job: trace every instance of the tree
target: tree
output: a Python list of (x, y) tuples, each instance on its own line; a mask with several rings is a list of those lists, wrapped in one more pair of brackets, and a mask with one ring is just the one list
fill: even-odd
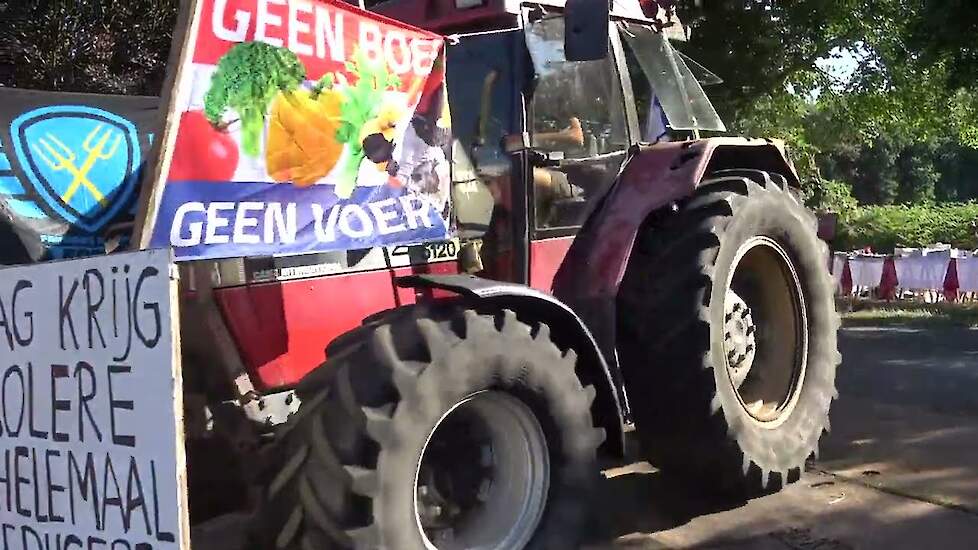
[(843, 141), (836, 144), (830, 149), (819, 152), (818, 163), (822, 176), (830, 180), (845, 182), (854, 182), (860, 180), (859, 163), (862, 147), (855, 144)]
[(848, 47), (869, 34), (869, 24), (863, 16), (868, 10), (868, 0), (800, 0), (792, 2), (765, 1), (731, 2), (723, 0), (682, 1), (679, 6), (680, 18), (692, 28), (689, 42), (680, 47), (690, 56), (716, 72), (725, 82), (723, 86), (711, 89), (711, 96), (722, 118), (735, 126), (742, 118), (748, 118), (758, 99), (787, 93), (789, 86), (795, 93), (804, 94), (826, 83), (815, 62), (829, 55), (835, 48)]
[(854, 196), (863, 204), (885, 205), (894, 203), (898, 195), (900, 185), (897, 161), (900, 150), (900, 146), (887, 136), (880, 136), (868, 147), (862, 150), (856, 162), (857, 171), (853, 186)]
[(160, 93), (165, 74), (178, 0), (50, 0), (44, 1), (0, 0), (0, 44), (7, 44), (0, 56), (6, 69), (0, 73), (0, 86), (79, 92), (155, 95)]
[(935, 198), (935, 186), (942, 176), (936, 163), (937, 157), (937, 151), (941, 144), (936, 140), (917, 142), (903, 149), (898, 158), (897, 163), (899, 178), (899, 186), (897, 196), (897, 202), (905, 204), (913, 204), (932, 203)]
[(936, 161), (941, 176), (935, 187), (936, 200), (944, 202), (956, 201), (961, 202), (970, 201), (978, 199), (978, 155), (978, 150), (958, 144), (947, 144), (938, 151)]
[(948, 68), (947, 81), (951, 88), (971, 87), (978, 77), (978, 44), (975, 40), (975, 32), (978, 27), (978, 3), (964, 0), (915, 0), (910, 3), (916, 6), (916, 17), (909, 23), (906, 42), (908, 57), (920, 56), (926, 62), (932, 63), (945, 62)]

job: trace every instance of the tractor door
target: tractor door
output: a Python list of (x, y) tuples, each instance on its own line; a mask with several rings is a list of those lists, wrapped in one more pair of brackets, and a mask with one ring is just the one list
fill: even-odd
[(585, 62), (568, 61), (564, 55), (565, 20), (559, 12), (548, 13), (536, 8), (524, 14), (525, 37), (535, 76), (527, 102), (530, 145), (529, 166), (527, 171), (530, 217), (529, 276), (532, 287), (549, 292), (555, 275), (574, 237), (594, 207), (614, 181), (629, 146), (637, 140), (637, 119), (631, 99), (631, 88), (618, 63), (622, 49), (617, 33), (612, 28), (610, 54), (605, 59)]
[(522, 34), (517, 28), (513, 31), (463, 37), (448, 48), (447, 78), (453, 131), (453, 148), (452, 193), (458, 236), (464, 242), (480, 242), (479, 252), (484, 269), (478, 275), (491, 279), (525, 283), (528, 222), (524, 187), (525, 153), (507, 151), (504, 147), (504, 137), (523, 133), (524, 115), (521, 96), (529, 74)]

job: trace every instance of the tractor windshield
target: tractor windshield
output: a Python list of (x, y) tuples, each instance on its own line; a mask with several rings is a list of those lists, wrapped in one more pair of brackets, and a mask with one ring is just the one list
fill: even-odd
[(674, 49), (664, 35), (640, 24), (620, 22), (619, 26), (623, 37), (647, 82), (642, 82), (634, 77), (637, 97), (644, 84), (648, 84), (650, 94), (657, 101), (669, 124), (669, 128), (675, 130), (726, 131), (725, 126), (704, 92), (702, 87), (681, 54)]

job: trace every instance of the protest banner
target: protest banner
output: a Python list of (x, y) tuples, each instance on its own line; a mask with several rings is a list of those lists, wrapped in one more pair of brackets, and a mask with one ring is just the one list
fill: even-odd
[(100, 254), (105, 253), (104, 232), (109, 225), (133, 221), (141, 170), (157, 129), (159, 98), (67, 93), (0, 88), (0, 265)]
[(443, 40), (438, 36), (362, 10), (338, 0), (197, 0), (188, 22), (169, 97), (166, 137), (141, 230), (142, 247), (172, 246), (178, 260), (358, 249), (444, 239), (450, 236), (449, 119), (444, 87)]
[(0, 479), (0, 548), (7, 550), (116, 550), (189, 549), (185, 457), (182, 422), (183, 406), (176, 304), (176, 281), (171, 279), (170, 252), (156, 250), (0, 269)]

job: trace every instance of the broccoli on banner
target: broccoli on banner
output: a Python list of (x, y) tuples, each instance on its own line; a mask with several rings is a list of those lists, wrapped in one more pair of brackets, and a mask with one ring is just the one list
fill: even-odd
[(218, 127), (225, 126), (223, 119), (229, 108), (237, 113), (242, 125), (242, 149), (247, 156), (256, 157), (260, 154), (260, 146), (266, 114), (273, 99), (279, 92), (291, 92), (302, 84), (306, 76), (306, 69), (297, 56), (288, 49), (259, 42), (248, 42), (235, 45), (220, 60), (205, 99), (205, 115), (211, 123)]

